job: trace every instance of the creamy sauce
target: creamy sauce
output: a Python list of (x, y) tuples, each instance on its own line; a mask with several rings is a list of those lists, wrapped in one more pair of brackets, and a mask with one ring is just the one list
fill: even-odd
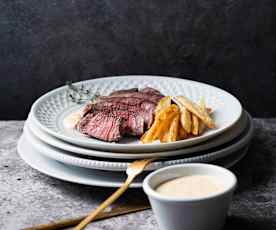
[(80, 112), (75, 112), (71, 114), (66, 117), (65, 118), (63, 121), (63, 123), (64, 127), (68, 129), (72, 129), (76, 127), (77, 123), (79, 122), (81, 118), (81, 114), (83, 113)]
[(156, 191), (161, 194), (166, 196), (188, 198), (196, 198), (208, 196), (216, 193), (221, 192), (224, 190), (224, 186), (218, 182), (218, 179), (213, 176), (203, 175), (189, 175), (191, 176), (187, 176), (181, 177), (167, 181), (163, 183), (156, 188)]

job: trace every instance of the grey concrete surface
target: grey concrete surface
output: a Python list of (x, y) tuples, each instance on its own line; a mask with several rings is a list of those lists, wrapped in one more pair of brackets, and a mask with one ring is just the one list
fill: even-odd
[[(7, 230), (14, 230), (63, 218), (74, 217), (85, 214), (95, 207), (114, 190), (104, 188), (84, 186), (61, 181), (54, 179), (42, 174), (31, 168), (22, 161), (17, 154), (16, 149), (16, 144), (18, 139), (22, 132), (23, 121), (0, 121), (0, 229)], [(232, 169), (234, 173), (238, 176), (239, 186), (235, 194), (229, 213), (224, 230), (236, 229), (265, 230), (276, 229), (276, 119), (254, 119), (256, 131), (247, 156)], [(93, 223), (86, 229), (101, 230), (109, 230), (113, 229), (120, 230), (126, 229), (133, 230), (158, 230), (157, 224), (151, 210), (147, 210), (138, 213), (127, 215)], [(141, 189), (134, 189), (128, 191), (115, 205), (127, 202), (129, 203), (139, 201), (144, 202), (146, 198)]]

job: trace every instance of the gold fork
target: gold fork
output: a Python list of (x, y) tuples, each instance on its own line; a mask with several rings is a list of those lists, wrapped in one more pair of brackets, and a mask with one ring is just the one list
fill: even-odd
[(81, 230), (85, 228), (87, 224), (94, 220), (97, 215), (114, 202), (126, 191), (136, 176), (143, 172), (146, 166), (156, 159), (157, 158), (150, 158), (152, 159), (137, 160), (131, 163), (128, 167), (126, 171), (126, 173), (128, 176), (126, 180), (122, 186), (117, 190), (107, 199), (97, 208), (93, 211), (82, 221), (73, 229), (76, 230)]

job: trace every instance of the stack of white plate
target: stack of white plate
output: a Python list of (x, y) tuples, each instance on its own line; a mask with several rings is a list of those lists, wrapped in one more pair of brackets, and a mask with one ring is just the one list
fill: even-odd
[[(87, 137), (73, 129), (69, 129), (64, 126), (64, 118), (74, 111), (78, 111), (82, 106), (71, 101), (67, 94), (67, 87), (62, 87), (49, 92), (38, 99), (33, 105), (25, 125), (23, 134), (18, 143), (18, 153), (27, 164), (41, 172), (53, 177), (72, 182), (89, 185), (112, 187), (120, 186), (125, 178), (124, 172), (129, 164), (136, 159), (159, 157), (160, 159), (150, 165), (148, 171), (157, 169), (165, 166), (184, 163), (201, 162), (217, 164), (226, 167), (231, 167), (236, 163), (246, 154), (253, 132), (252, 120), (249, 114), (244, 110), (239, 102), (235, 97), (223, 90), (209, 85), (193, 81), (166, 77), (146, 76), (122, 76), (90, 80), (76, 83), (77, 86), (83, 85), (90, 89), (93, 94), (107, 95), (116, 90), (132, 88), (136, 87), (140, 88), (148, 86), (159, 90), (162, 94), (171, 96), (184, 95), (196, 102), (204, 96), (207, 106), (213, 109), (213, 117), (217, 126), (215, 129), (209, 130), (200, 136), (171, 143), (164, 143), (140, 144), (138, 138), (124, 138), (120, 143), (110, 143)], [(131, 187), (141, 187), (141, 183), (145, 175), (141, 175)]]

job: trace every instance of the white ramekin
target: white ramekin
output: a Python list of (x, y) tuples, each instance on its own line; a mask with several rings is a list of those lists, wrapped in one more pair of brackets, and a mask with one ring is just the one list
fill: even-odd
[[(146, 177), (143, 183), (143, 189), (148, 196), (154, 213), (161, 230), (218, 230), (223, 227), (232, 197), (233, 192), (236, 188), (237, 182), (236, 176), (230, 171), (222, 167), (209, 164), (183, 164), (163, 168), (153, 172)], [(199, 175), (197, 174), (215, 176), (223, 184), (225, 189), (221, 192), (200, 198), (178, 198), (162, 195), (156, 192), (155, 188), (163, 182), (176, 178), (188, 175)]]

